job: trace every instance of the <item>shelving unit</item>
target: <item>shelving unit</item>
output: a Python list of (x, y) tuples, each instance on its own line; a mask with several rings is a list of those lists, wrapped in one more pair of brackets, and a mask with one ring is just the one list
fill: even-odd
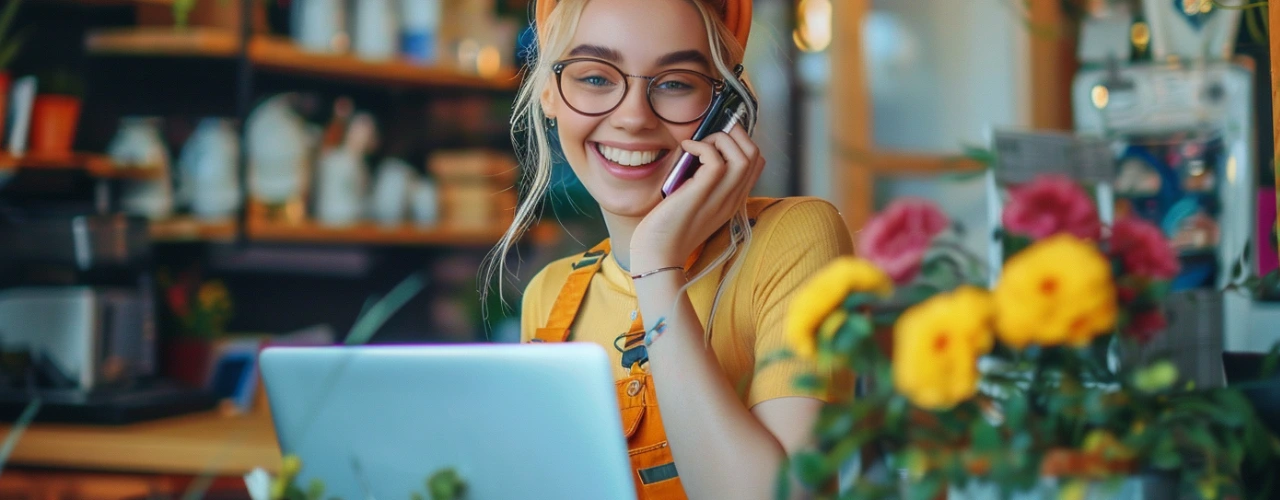
[(178, 217), (171, 219), (151, 222), (149, 226), (150, 238), (156, 242), (231, 242), (235, 240), (237, 227), (234, 221), (208, 221), (187, 217)]
[[(368, 61), (346, 54), (328, 54), (308, 52), (285, 38), (259, 35), (251, 38), (246, 55), (254, 68), (265, 72), (282, 73), (379, 85), (450, 88), (478, 90), (511, 91), (519, 86), (518, 74), (510, 69), (488, 76), (475, 75), (449, 68), (422, 66), (398, 60)], [(229, 58), (236, 57), (241, 49), (236, 33), (216, 29), (128, 28), (93, 32), (87, 37), (86, 48), (89, 54), (142, 57), (188, 57)]]
[(74, 153), (63, 155), (29, 154), (18, 157), (5, 153), (0, 153), (0, 172), (15, 170), (83, 170), (89, 176), (102, 179), (125, 179), (140, 180), (161, 178), (165, 171), (156, 167), (120, 165), (106, 155), (87, 153)]
[[(374, 222), (363, 222), (343, 227), (331, 227), (312, 222), (294, 223), (251, 221), (246, 232), (247, 239), (252, 242), (340, 245), (485, 247), (496, 244), (506, 231), (507, 226), (497, 226), (486, 229), (441, 226), (423, 227), (407, 223), (396, 226), (384, 226)], [(161, 243), (205, 242), (228, 243), (235, 241), (237, 225), (234, 221), (205, 221), (188, 216), (150, 222), (150, 235), (153, 241)], [(541, 243), (554, 242), (560, 231), (552, 224), (538, 224), (528, 232), (527, 239)]]

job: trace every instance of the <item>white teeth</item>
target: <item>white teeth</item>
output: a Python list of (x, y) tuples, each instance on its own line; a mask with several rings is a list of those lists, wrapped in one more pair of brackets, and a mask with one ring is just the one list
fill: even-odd
[(626, 166), (636, 166), (649, 164), (656, 160), (661, 153), (661, 150), (643, 151), (632, 151), (606, 146), (602, 144), (597, 144), (598, 149), (605, 158), (613, 162)]

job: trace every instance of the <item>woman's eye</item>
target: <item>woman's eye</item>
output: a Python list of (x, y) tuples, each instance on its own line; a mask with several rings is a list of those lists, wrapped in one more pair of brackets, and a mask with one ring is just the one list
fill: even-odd
[(663, 82), (660, 86), (660, 88), (671, 90), (678, 90), (690, 88), (690, 86), (682, 82), (676, 82), (673, 81), (669, 82)]
[(611, 82), (607, 78), (600, 76), (589, 76), (577, 78), (579, 82), (592, 86), (604, 86), (611, 85)]

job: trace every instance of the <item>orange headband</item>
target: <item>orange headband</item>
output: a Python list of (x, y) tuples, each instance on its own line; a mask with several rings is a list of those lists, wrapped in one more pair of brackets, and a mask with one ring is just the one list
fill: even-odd
[[(723, 21), (744, 49), (746, 46), (751, 26), (752, 12), (752, 0), (720, 0), (724, 6), (722, 10)], [(535, 0), (536, 13), (535, 26), (541, 27), (557, 5), (559, 0)], [(545, 34), (539, 30), (539, 41)]]

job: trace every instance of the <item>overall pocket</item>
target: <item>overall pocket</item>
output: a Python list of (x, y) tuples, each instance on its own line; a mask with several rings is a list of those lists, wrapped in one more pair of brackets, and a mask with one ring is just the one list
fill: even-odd
[(623, 431), (627, 441), (637, 495), (640, 500), (686, 500), (685, 495), (664, 430), (651, 377), (647, 372), (630, 376), (618, 381), (616, 385), (622, 419)]

